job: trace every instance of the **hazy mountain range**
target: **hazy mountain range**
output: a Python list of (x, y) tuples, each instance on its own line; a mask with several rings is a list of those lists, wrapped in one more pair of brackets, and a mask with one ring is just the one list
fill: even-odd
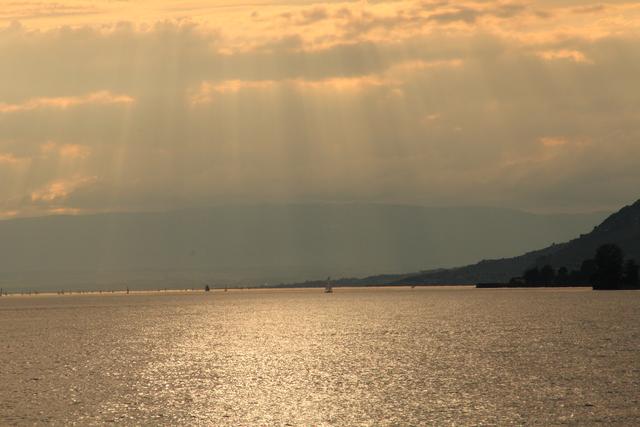
[(543, 249), (532, 251), (519, 256), (509, 258), (486, 260), (470, 265), (462, 267), (396, 275), (388, 275), (370, 276), (363, 279), (349, 279), (345, 282), (364, 284), (470, 284), (482, 282), (505, 282), (514, 277), (521, 276), (525, 269), (535, 266), (539, 267), (548, 264), (557, 269), (564, 266), (570, 270), (579, 269), (582, 261), (593, 257), (598, 247), (603, 244), (614, 243), (621, 247), (626, 257), (640, 262), (640, 200), (633, 204), (625, 207), (607, 218), (590, 232), (562, 244), (554, 244)]
[(134, 287), (181, 287), (200, 286), (204, 283), (239, 285), (271, 284), (325, 277), (362, 276), (373, 273), (395, 273), (461, 265), (487, 258), (508, 256), (567, 239), (589, 230), (607, 215), (601, 213), (587, 214), (540, 215), (507, 209), (481, 208), (440, 208), (367, 204), (315, 204), (218, 207), (154, 213), (120, 213), (68, 216), (51, 216), (0, 221), (0, 284), (6, 289), (36, 289)]

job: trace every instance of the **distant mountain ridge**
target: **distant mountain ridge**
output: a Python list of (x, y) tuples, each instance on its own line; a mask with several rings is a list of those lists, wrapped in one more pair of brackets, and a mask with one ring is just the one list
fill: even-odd
[(542, 215), (507, 209), (470, 207), (451, 208), (370, 204), (326, 204), (235, 206), (222, 206), (164, 212), (123, 213), (14, 219), (0, 221), (0, 287), (12, 289), (124, 288), (125, 284), (133, 288), (182, 287), (200, 287), (204, 284), (261, 285), (304, 280), (313, 277), (357, 277), (373, 271), (391, 272), (414, 271), (467, 264), (486, 257), (504, 257), (567, 239), (590, 229), (604, 218), (606, 214)]
[[(404, 283), (409, 284), (471, 284), (481, 282), (505, 282), (514, 277), (521, 276), (526, 269), (536, 266), (540, 267), (547, 264), (555, 268), (566, 267), (570, 270), (579, 268), (582, 261), (593, 257), (598, 247), (603, 244), (614, 243), (622, 249), (626, 257), (640, 262), (640, 199), (632, 204), (611, 215), (589, 233), (581, 235), (577, 238), (562, 244), (555, 244), (540, 250), (532, 251), (516, 257), (481, 261), (475, 264), (462, 267), (395, 276), (386, 278), (385, 283), (394, 284)], [(376, 275), (363, 280), (369, 282), (375, 281)]]

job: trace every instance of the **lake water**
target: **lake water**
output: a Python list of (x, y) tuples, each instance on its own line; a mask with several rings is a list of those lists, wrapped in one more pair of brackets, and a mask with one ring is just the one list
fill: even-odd
[(479, 290), (468, 288), (401, 288), (393, 289), (338, 289), (331, 295), (318, 290), (238, 291), (206, 293), (0, 297), (0, 425), (50, 423), (87, 425), (111, 422), (153, 425), (357, 425), (529, 424), (538, 425), (640, 424), (640, 292), (595, 292), (584, 289), (506, 290)]

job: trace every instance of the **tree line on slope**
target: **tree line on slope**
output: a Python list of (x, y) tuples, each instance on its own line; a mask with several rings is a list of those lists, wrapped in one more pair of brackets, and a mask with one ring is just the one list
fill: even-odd
[(632, 259), (625, 259), (624, 254), (620, 247), (614, 244), (603, 244), (597, 250), (594, 257), (583, 261), (579, 269), (570, 271), (564, 266), (556, 270), (550, 265), (545, 265), (541, 267), (533, 267), (525, 271), (522, 277), (512, 278), (510, 284), (523, 284), (535, 286), (556, 285), (574, 285), (587, 284), (599, 289), (640, 288), (638, 263)]

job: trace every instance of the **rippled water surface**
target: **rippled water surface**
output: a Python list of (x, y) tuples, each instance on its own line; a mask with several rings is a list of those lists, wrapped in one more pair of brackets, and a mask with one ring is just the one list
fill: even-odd
[(583, 289), (561, 290), (477, 290), (468, 288), (337, 289), (332, 295), (318, 290), (276, 291), (240, 291), (182, 294), (154, 294), (0, 297), (0, 425), (40, 423), (190, 425), (319, 425), (566, 424), (640, 425), (640, 292), (594, 292)]

